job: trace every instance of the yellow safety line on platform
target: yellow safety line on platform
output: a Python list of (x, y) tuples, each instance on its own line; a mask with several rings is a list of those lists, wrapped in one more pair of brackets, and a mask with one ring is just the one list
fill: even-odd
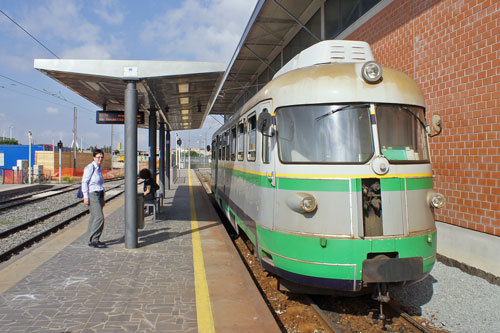
[(191, 170), (188, 170), (190, 200), (191, 222), (192, 233), (193, 255), (194, 268), (195, 288), (197, 313), (198, 327), (198, 332), (215, 332), (213, 317), (210, 300), (202, 250), (195, 205), (191, 177)]

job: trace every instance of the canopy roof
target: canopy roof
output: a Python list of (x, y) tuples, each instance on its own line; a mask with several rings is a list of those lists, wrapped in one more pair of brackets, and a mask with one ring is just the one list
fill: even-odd
[[(281, 66), (272, 69), (271, 63), (292, 38), (303, 28), (307, 29), (304, 25), (317, 11), (323, 5), (324, 0), (260, 0), (257, 4), (235, 52), (217, 89), (216, 97), (209, 113), (231, 115), (236, 111), (235, 107), (242, 96), (250, 89), (256, 92), (255, 82), (259, 76), (267, 67), (273, 75)], [(249, 94), (248, 99), (254, 94)]]
[[(106, 105), (106, 110), (124, 110), (124, 93), (126, 86), (126, 79), (137, 79), (138, 105), (140, 111), (158, 110), (162, 119), (166, 121), (170, 130), (195, 129), (201, 127), (208, 113), (226, 115), (232, 115), (236, 110), (243, 95), (247, 100), (258, 90), (254, 86), (258, 77), (268, 67), (271, 76), (284, 64), (280, 63), (278, 68), (273, 68), (270, 63), (282, 50), (285, 45), (302, 29), (308, 30), (303, 23), (308, 21), (323, 4), (324, 0), (259, 0), (249, 21), (238, 46), (228, 66), (222, 63), (122, 60), (35, 59), (34, 67), (69, 88), (96, 105)], [(148, 127), (147, 120), (141, 127)]]
[[(165, 61), (113, 60), (47, 59), (35, 59), (34, 67), (69, 88), (96, 105), (105, 106), (106, 110), (124, 110), (124, 98), (127, 80), (137, 80), (138, 102), (138, 107), (140, 111), (158, 110), (161, 118), (167, 123), (170, 130), (194, 129), (201, 127), (209, 111), (209, 106), (212, 100), (218, 80), (222, 77), (226, 65), (221, 63)], [(147, 120), (141, 127), (148, 127)]]

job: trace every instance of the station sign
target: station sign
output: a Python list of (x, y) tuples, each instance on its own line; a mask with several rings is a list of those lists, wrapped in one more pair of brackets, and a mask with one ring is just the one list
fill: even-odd
[[(96, 114), (96, 124), (124, 124), (125, 122), (125, 112), (123, 111), (97, 111)], [(145, 119), (145, 115), (143, 111), (139, 111), (137, 115), (137, 123), (140, 124), (144, 124)]]

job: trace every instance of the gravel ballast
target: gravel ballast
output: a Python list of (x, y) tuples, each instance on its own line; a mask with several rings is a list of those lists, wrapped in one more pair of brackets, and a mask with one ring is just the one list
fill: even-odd
[(408, 309), (411, 315), (420, 315), (432, 323), (434, 327), (452, 332), (500, 332), (500, 286), (491, 283), (481, 278), (466, 273), (457, 268), (447, 266), (438, 261), (429, 276), (418, 284), (391, 292), (392, 298)]

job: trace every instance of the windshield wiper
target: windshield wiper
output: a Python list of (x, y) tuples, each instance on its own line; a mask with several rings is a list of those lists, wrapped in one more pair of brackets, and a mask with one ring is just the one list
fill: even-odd
[(418, 120), (424, 129), (426, 128), (426, 124), (414, 113), (408, 108), (403, 106), (399, 107), (404, 111), (410, 114)]
[(314, 119), (317, 121), (334, 114), (334, 113), (348, 109), (355, 108), (360, 108), (369, 107), (369, 104), (362, 104), (358, 105), (346, 105), (334, 110), (332, 110), (323, 115), (320, 116)]

